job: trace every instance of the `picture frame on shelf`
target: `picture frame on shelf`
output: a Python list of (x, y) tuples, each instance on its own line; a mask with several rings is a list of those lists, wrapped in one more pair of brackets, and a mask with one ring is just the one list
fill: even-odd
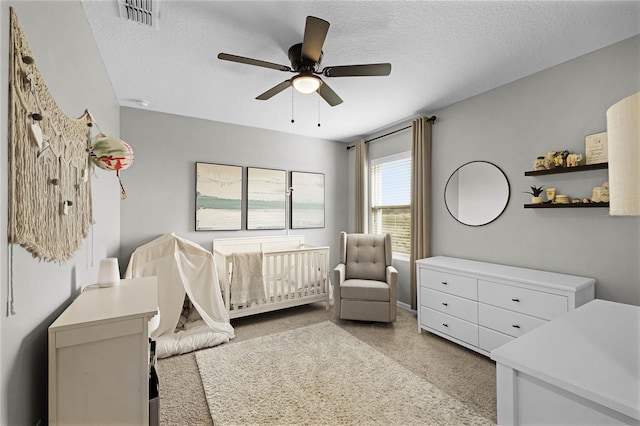
[(286, 184), (287, 176), (285, 170), (247, 167), (247, 203), (246, 224), (247, 230), (286, 229)]
[(593, 134), (585, 136), (585, 153), (586, 165), (604, 163), (608, 163), (608, 145), (607, 132), (601, 132), (599, 133)]
[(242, 230), (242, 205), (243, 183), (243, 167), (239, 166), (196, 162), (195, 231)]
[(291, 229), (300, 229), (321, 228), (325, 228), (325, 175), (321, 173), (301, 172), (291, 171), (290, 185), (292, 189), (291, 198)]

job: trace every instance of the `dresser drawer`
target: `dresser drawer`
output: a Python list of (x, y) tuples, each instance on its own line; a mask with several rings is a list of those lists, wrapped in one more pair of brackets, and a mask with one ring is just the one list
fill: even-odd
[(479, 326), (479, 347), (485, 351), (490, 352), (506, 343), (513, 340), (514, 338), (505, 334), (489, 329)]
[(438, 311), (460, 318), (473, 323), (477, 323), (478, 319), (478, 306), (476, 301), (474, 301), (438, 291), (423, 287), (421, 287), (421, 305), (429, 308)]
[(478, 325), (451, 316), (422, 306), (419, 311), (421, 315), (420, 324), (431, 328), (452, 337), (470, 344), (474, 346), (478, 346)]
[(559, 295), (532, 290), (480, 280), (478, 282), (478, 299), (480, 302), (548, 320), (555, 318), (568, 311), (568, 306), (567, 297)]
[(462, 297), (475, 300), (477, 299), (477, 279), (458, 275), (440, 272), (431, 270), (421, 269), (420, 272), (420, 284), (421, 286)]
[(514, 337), (518, 337), (546, 323), (546, 321), (530, 316), (480, 303), (479, 306), (479, 324), (484, 327), (489, 328)]

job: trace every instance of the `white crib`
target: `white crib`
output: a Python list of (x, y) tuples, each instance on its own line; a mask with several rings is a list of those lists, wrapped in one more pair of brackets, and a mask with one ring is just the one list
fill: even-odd
[[(225, 304), (231, 319), (316, 302), (325, 302), (327, 311), (329, 307), (329, 247), (317, 247), (304, 244), (304, 236), (270, 236), (266, 237), (226, 238), (213, 240), (213, 250), (220, 286)], [(256, 283), (251, 285), (264, 286), (264, 298), (235, 305), (231, 301), (233, 265), (233, 255), (237, 253), (261, 253), (263, 283)]]

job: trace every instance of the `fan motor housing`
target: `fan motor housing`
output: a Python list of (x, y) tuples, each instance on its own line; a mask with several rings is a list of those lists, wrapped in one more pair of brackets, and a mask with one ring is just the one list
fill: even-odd
[(288, 57), (291, 64), (292, 70), (297, 72), (302, 71), (317, 71), (322, 59), (323, 52), (320, 53), (319, 61), (315, 62), (313, 60), (302, 58), (302, 43), (298, 43), (290, 47), (288, 51)]

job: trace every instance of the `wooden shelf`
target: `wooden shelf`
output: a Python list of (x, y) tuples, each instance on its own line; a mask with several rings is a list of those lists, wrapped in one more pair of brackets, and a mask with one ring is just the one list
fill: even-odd
[(535, 176), (544, 175), (565, 173), (586, 171), (591, 170), (608, 169), (608, 163), (601, 163), (595, 164), (586, 165), (571, 167), (559, 167), (551, 169), (528, 171), (524, 172), (525, 176)]
[(558, 203), (525, 204), (523, 208), (590, 208), (605, 207), (609, 207), (609, 202), (602, 202), (600, 203), (568, 203), (564, 204)]

